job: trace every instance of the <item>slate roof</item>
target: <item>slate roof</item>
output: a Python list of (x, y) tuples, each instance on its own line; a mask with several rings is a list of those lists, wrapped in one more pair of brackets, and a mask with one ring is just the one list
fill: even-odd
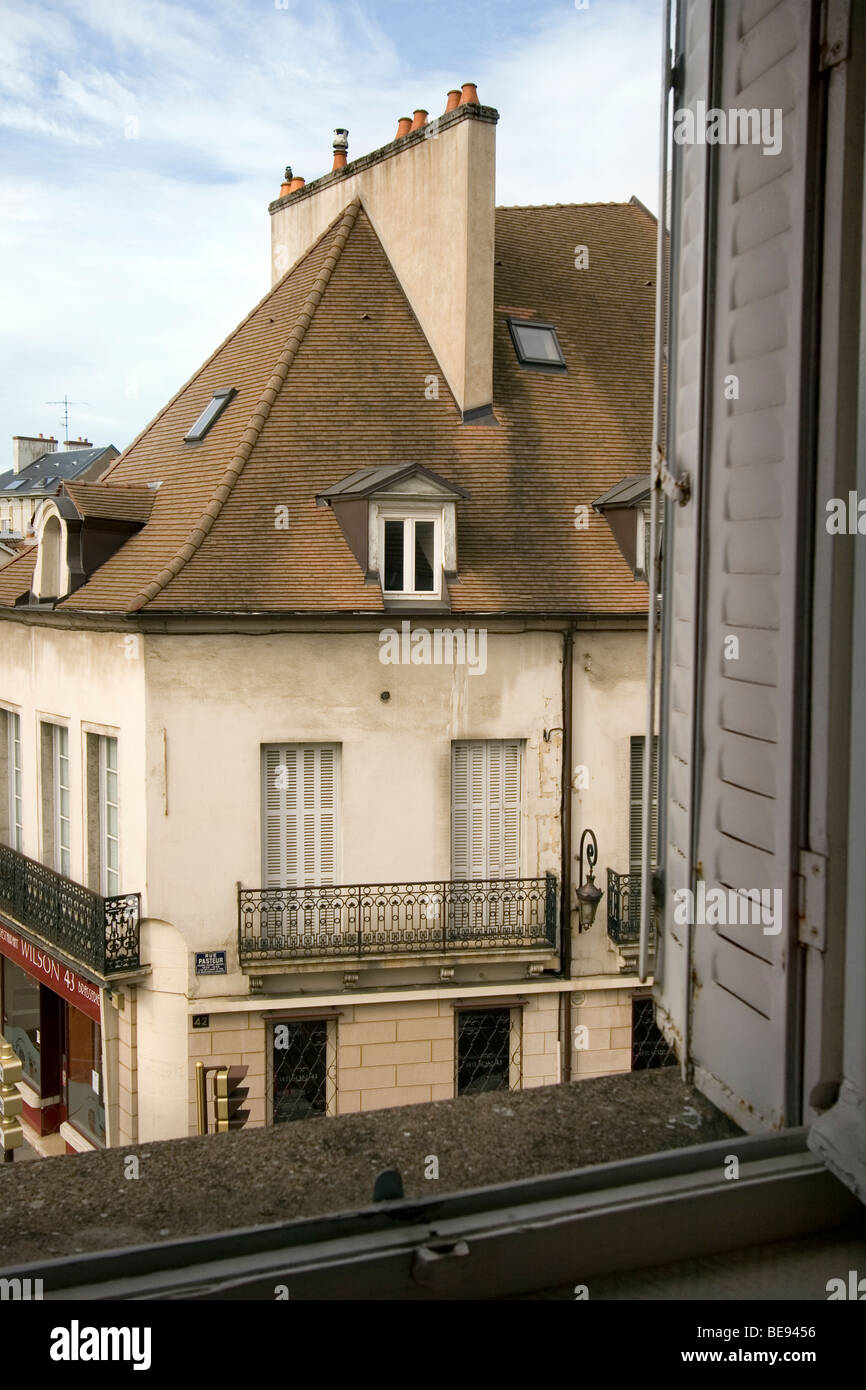
[(596, 499), (593, 505), (596, 510), (602, 511), (607, 507), (628, 507), (649, 499), (651, 479), (649, 473), (636, 476), (624, 479), (600, 497)]
[[(382, 612), (382, 592), (365, 580), (330, 508), (315, 505), (317, 497), (358, 470), (401, 467), (415, 461), (470, 495), (457, 504), (459, 582), (449, 590), (452, 613), (625, 614), (646, 610), (646, 588), (634, 580), (603, 517), (592, 511), (592, 500), (647, 466), (651, 445), (656, 222), (638, 205), (604, 204), (501, 208), (496, 211), (494, 366), (495, 426), (463, 424), (447, 383), (363, 208), (356, 198), (108, 470), (98, 489), (160, 481), (148, 523), (58, 607), (71, 610), (130, 612)], [(529, 371), (518, 364), (507, 326), (509, 315), (555, 323), (569, 371), (558, 375)], [(184, 444), (184, 436), (218, 388), (238, 391), (201, 443)], [(23, 562), (18, 558), (0, 569), (0, 603), (10, 603), (22, 589)], [(590, 269), (574, 269), (576, 245), (590, 247)], [(439, 399), (428, 399), (424, 384), (432, 373), (439, 378)], [(588, 530), (574, 527), (577, 506), (588, 507)], [(275, 527), (276, 508), (288, 507), (289, 529)]]
[(109, 445), (79, 450), (59, 450), (45, 453), (17, 473), (11, 470), (0, 476), (0, 493), (18, 498), (55, 492), (60, 481), (74, 479), (91, 467), (103, 454), (107, 454), (114, 447)]

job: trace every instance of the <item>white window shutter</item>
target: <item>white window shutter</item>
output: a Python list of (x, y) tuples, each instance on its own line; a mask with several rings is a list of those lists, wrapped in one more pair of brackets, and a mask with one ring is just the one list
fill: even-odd
[(271, 745), (263, 749), (264, 879), (267, 887), (334, 885), (337, 881), (338, 756), (335, 745)]
[(482, 879), (520, 876), (520, 815), (522, 744), (517, 740), (475, 740), (454, 742), (452, 757), (452, 875), (454, 879)]

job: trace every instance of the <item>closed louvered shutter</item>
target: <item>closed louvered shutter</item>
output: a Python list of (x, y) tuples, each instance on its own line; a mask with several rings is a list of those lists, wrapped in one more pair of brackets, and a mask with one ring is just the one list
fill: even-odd
[[(630, 809), (629, 832), (629, 874), (640, 876), (641, 870), (643, 816), (642, 812), (643, 772), (645, 741), (644, 736), (634, 736), (630, 742)], [(654, 868), (657, 863), (658, 800), (658, 737), (653, 740), (653, 762), (651, 772), (651, 800), (652, 810), (651, 833), (651, 860)]]
[[(694, 925), (691, 982), (691, 1054), (699, 1087), (749, 1130), (797, 1123), (794, 970), (797, 912), (793, 896), (797, 863), (798, 777), (804, 754), (797, 702), (804, 685), (798, 655), (803, 516), (799, 472), (810, 387), (807, 309), (812, 301), (808, 277), (818, 271), (808, 244), (813, 51), (811, 29), (816, 7), (803, 0), (728, 0), (719, 9), (718, 79), (708, 104), (721, 109), (783, 108), (782, 153), (765, 155), (759, 145), (719, 145), (697, 152), (713, 161), (716, 211), (709, 278), (711, 311), (707, 381), (697, 381), (682, 352), (696, 320), (685, 301), (674, 299), (679, 326), (678, 381), (672, 396), (677, 462), (696, 450), (702, 429), (708, 429), (698, 497), (675, 514), (668, 788), (669, 821), (663, 999), (685, 991), (671, 944), (682, 943), (684, 929), (673, 924), (674, 896), (692, 857), (686, 837), (696, 817), (695, 852), (707, 889), (781, 891), (784, 918), (778, 935), (765, 935), (762, 924)], [(680, 177), (675, 222), (681, 229), (680, 276), (693, 273), (688, 261), (689, 146), (674, 147)], [(703, 584), (695, 586), (687, 530), (695, 525), (699, 505), (704, 507)], [(687, 583), (700, 594), (700, 639), (678, 597)], [(702, 651), (698, 709), (691, 711), (695, 652)], [(686, 5), (686, 28), (706, 17), (705, 3)], [(692, 805), (689, 776), (699, 762), (699, 802)], [(739, 659), (725, 660), (725, 638), (739, 639)], [(739, 399), (725, 398), (725, 378), (738, 377)]]
[(265, 887), (333, 885), (337, 881), (338, 752), (337, 745), (274, 745), (263, 748), (264, 868)]
[(520, 816), (522, 745), (518, 739), (454, 742), (452, 761), (452, 878), (459, 879), (513, 878), (520, 876)]

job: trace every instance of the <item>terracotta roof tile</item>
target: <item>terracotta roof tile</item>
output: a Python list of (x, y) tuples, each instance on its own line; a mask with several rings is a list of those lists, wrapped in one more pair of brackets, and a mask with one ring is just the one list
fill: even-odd
[[(316, 507), (315, 496), (357, 470), (417, 462), (471, 494), (457, 505), (459, 580), (449, 591), (453, 612), (635, 613), (646, 608), (646, 587), (634, 580), (603, 518), (592, 511), (592, 502), (625, 477), (647, 470), (651, 439), (655, 254), (655, 223), (637, 205), (599, 204), (497, 209), (493, 402), (499, 426), (463, 425), (440, 368), (363, 209), (348, 208), (115, 463), (106, 476), (109, 485), (161, 482), (149, 522), (60, 606), (69, 609), (130, 611), (382, 611), (381, 591), (368, 585), (329, 508)], [(506, 322), (513, 311), (555, 324), (569, 371), (558, 375), (529, 371), (518, 364)], [(200, 445), (185, 445), (182, 438), (216, 389), (233, 386), (238, 393)], [(589, 247), (590, 269), (575, 270), (575, 246)], [(431, 373), (439, 376), (439, 399), (427, 400), (424, 384)], [(574, 528), (577, 506), (588, 508), (586, 530)], [(274, 525), (281, 507), (288, 508), (288, 530)], [(0, 570), (0, 602), (9, 589)]]

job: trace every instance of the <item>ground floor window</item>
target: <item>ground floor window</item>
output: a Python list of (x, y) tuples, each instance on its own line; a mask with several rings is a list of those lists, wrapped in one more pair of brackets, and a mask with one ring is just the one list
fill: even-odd
[(655, 1021), (654, 1004), (652, 997), (648, 996), (632, 997), (632, 1070), (653, 1069), (677, 1064), (676, 1056), (665, 1040)]
[(505, 1007), (473, 1010), (459, 1010), (456, 1015), (457, 1082), (456, 1095), (466, 1095), (498, 1090), (509, 1090), (514, 1083), (512, 1051), (512, 1031), (511, 1008)]
[(327, 1019), (275, 1021), (272, 1026), (272, 1113), (275, 1124), (327, 1114), (329, 1095), (329, 1044)]
[(102, 1147), (105, 1143), (105, 1118), (101, 1030), (98, 1024), (69, 1003), (67, 1007), (67, 1043), (66, 1096), (67, 1120), (85, 1137)]
[(3, 1036), (12, 1047), (22, 1064), (23, 1079), (37, 1094), (41, 1094), (41, 1049), (40, 984), (11, 961), (2, 959), (3, 983)]

